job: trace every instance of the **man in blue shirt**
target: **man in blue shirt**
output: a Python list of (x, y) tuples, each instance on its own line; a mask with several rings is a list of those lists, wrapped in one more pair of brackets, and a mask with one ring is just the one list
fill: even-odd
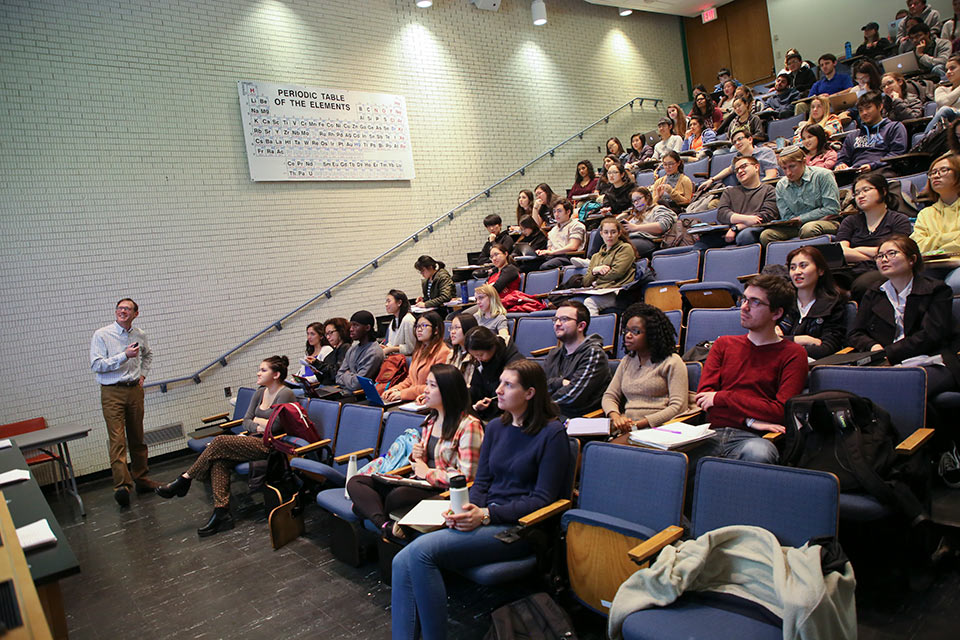
[[(117, 303), (115, 310), (116, 322), (96, 330), (91, 342), (90, 363), (100, 385), (102, 409), (108, 432), (109, 448), (115, 500), (122, 507), (129, 507), (130, 492), (135, 486), (137, 493), (151, 493), (160, 485), (148, 477), (148, 453), (143, 434), (144, 397), (143, 382), (149, 370), (153, 355), (144, 332), (131, 326), (138, 313), (138, 304), (126, 297)], [(128, 468), (126, 460), (129, 447), (132, 471)]]
[(825, 53), (818, 60), (818, 64), (821, 71), (821, 77), (811, 88), (808, 94), (808, 97), (816, 96), (822, 94), (831, 95), (850, 88), (855, 85), (848, 75), (841, 74), (836, 72), (836, 68), (837, 60), (836, 56), (830, 53)]

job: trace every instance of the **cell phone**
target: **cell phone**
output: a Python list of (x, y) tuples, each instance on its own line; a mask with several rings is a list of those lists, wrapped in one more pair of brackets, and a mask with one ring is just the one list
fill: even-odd
[(137, 348), (139, 347), (139, 343), (137, 342), (135, 342), (130, 345), (129, 346)]

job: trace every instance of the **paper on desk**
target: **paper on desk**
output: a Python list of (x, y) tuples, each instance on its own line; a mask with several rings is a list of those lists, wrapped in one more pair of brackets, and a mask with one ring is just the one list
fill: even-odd
[(631, 442), (661, 449), (670, 449), (711, 437), (715, 432), (710, 429), (710, 422), (702, 425), (692, 425), (680, 422), (666, 424), (661, 427), (637, 430), (630, 433), (629, 438)]
[(51, 529), (47, 520), (43, 519), (16, 529), (18, 540), (21, 547), (24, 551), (41, 546), (56, 543), (57, 539)]
[(610, 436), (610, 420), (607, 418), (580, 418), (573, 418), (568, 421), (566, 425), (566, 429), (568, 436)]
[(2, 439), (4, 440), (0, 440), (0, 449), (3, 449), (8, 448), (12, 446), (12, 443), (10, 439)]
[(0, 474), (0, 486), (22, 481), (30, 478), (30, 473), (28, 470), (14, 469)]
[(412, 401), (395, 407), (395, 409), (400, 410), (412, 412), (418, 412), (422, 410), (427, 409), (427, 405), (421, 405), (416, 403), (416, 401)]
[(450, 500), (422, 500), (405, 515), (398, 523), (402, 525), (413, 526), (428, 526), (439, 527), (445, 525), (445, 514), (450, 511)]

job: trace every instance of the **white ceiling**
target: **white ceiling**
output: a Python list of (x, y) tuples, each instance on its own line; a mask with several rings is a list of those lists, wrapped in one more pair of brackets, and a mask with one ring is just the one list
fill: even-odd
[(636, 10), (683, 16), (690, 17), (699, 16), (702, 11), (709, 8), (724, 5), (733, 0), (585, 0), (592, 4), (604, 6), (628, 8)]

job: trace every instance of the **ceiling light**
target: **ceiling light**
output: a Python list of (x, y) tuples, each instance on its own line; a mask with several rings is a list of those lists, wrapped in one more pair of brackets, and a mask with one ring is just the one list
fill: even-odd
[(633, 12), (633, 10), (629, 8), (619, 8), (619, 14), (621, 17), (625, 17), (631, 15)]
[(547, 23), (546, 9), (544, 0), (532, 0), (531, 9), (533, 20), (533, 24), (536, 26), (541, 26)]
[(433, 2), (432, 0), (416, 0), (415, 4), (419, 8), (428, 8), (432, 6)]

